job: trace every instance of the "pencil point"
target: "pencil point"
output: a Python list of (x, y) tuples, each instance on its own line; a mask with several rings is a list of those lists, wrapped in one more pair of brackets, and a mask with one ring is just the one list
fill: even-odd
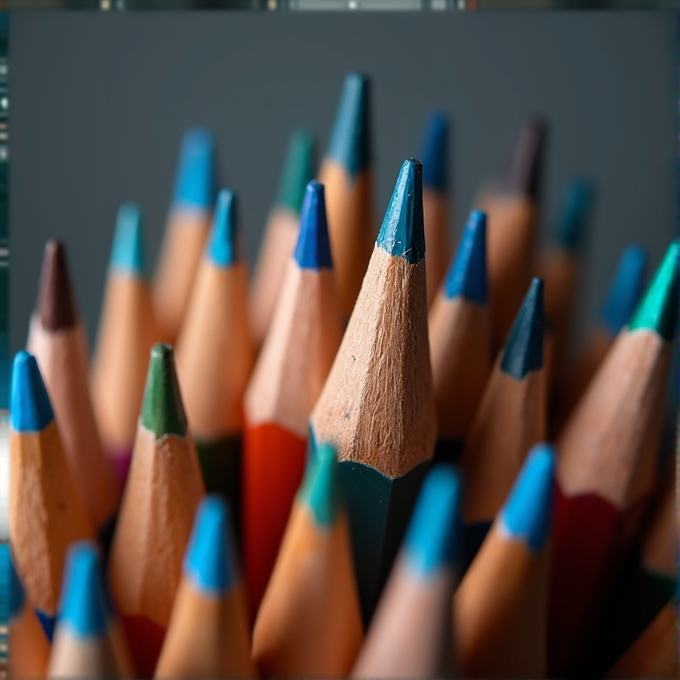
[(643, 293), (647, 266), (647, 252), (639, 246), (631, 246), (626, 248), (620, 258), (617, 270), (610, 286), (600, 314), (600, 320), (612, 337), (616, 336), (628, 322)]
[(431, 112), (426, 119), (424, 134), (421, 144), (420, 157), (423, 163), (423, 185), (438, 192), (445, 192), (448, 186), (448, 142), (449, 130), (448, 119), (443, 113)]
[(211, 135), (207, 130), (200, 128), (192, 128), (185, 133), (182, 140), (180, 155), (177, 171), (174, 194), (174, 204), (209, 210), (213, 205), (216, 184), (215, 173), (214, 143)]
[(560, 212), (558, 217), (557, 240), (560, 246), (571, 251), (578, 251), (582, 246), (585, 229), (588, 219), (594, 191), (592, 185), (584, 179), (574, 179), (566, 187), (563, 194)]
[(70, 547), (67, 554), (58, 626), (67, 626), (80, 637), (97, 637), (106, 633), (110, 616), (108, 599), (105, 593), (100, 561), (96, 547), (91, 543), (81, 540)]
[(343, 166), (350, 176), (353, 179), (371, 164), (370, 116), (370, 104), (369, 97), (370, 83), (367, 77), (358, 73), (349, 73), (346, 77), (342, 94), (336, 116), (328, 151), (328, 155)]
[(339, 473), (337, 463), (337, 453), (334, 447), (324, 442), (317, 450), (316, 456), (309, 460), (303, 481), (298, 494), (298, 500), (309, 508), (318, 524), (325, 527), (332, 526), (340, 509), (341, 502)]
[(238, 224), (238, 203), (235, 195), (231, 190), (222, 189), (218, 195), (207, 252), (209, 258), (216, 266), (224, 268), (229, 267), (238, 261), (237, 246)]
[(425, 244), (422, 193), (422, 163), (415, 159), (408, 159), (402, 165), (376, 243), (380, 247), (392, 256), (401, 256), (411, 264), (416, 264), (425, 257)]
[(300, 213), (307, 183), (313, 178), (315, 142), (313, 133), (305, 128), (300, 128), (293, 131), (290, 136), (285, 162), (279, 185), (276, 204), (289, 209), (296, 214)]
[(537, 200), (540, 192), (541, 175), (546, 133), (546, 126), (544, 120), (539, 117), (532, 117), (525, 120), (521, 128), (506, 177), (506, 182), (509, 189), (514, 192), (523, 195), (532, 200)]
[(332, 269), (332, 261), (327, 222), (324, 185), (316, 181), (310, 181), (307, 185), (300, 216), (300, 226), (295, 253), (295, 258), (300, 268), (318, 270), (323, 268)]
[(551, 519), (555, 457), (553, 448), (546, 444), (537, 444), (530, 452), (501, 512), (500, 520), (504, 530), (513, 537), (522, 538), (532, 551), (539, 551), (544, 547), (549, 535)]
[(677, 321), (680, 242), (676, 240), (670, 245), (641, 302), (634, 313), (629, 326), (630, 331), (646, 329), (654, 331), (666, 341), (672, 341), (675, 335)]
[(441, 569), (451, 568), (455, 566), (457, 547), (459, 539), (458, 530), (461, 525), (458, 517), (461, 492), (461, 481), (453, 465), (442, 463), (431, 469), (423, 483), (406, 534), (404, 546), (409, 565), (419, 575), (428, 575)]
[(543, 367), (544, 283), (542, 279), (534, 278), (524, 299), (521, 307), (516, 317), (505, 345), (501, 366), (501, 370), (518, 380), (522, 380), (529, 372), (539, 370)]
[(143, 243), (142, 220), (142, 215), (139, 207), (133, 203), (125, 203), (118, 208), (116, 226), (110, 264), (111, 269), (123, 273), (144, 276), (146, 272)]
[(141, 425), (159, 438), (165, 435), (185, 436), (187, 428), (187, 422), (175, 369), (173, 350), (169, 344), (157, 343), (151, 351), (146, 383), (140, 418)]
[(41, 431), (54, 420), (54, 413), (36, 360), (34, 356), (24, 351), (19, 351), (14, 358), (11, 393), (11, 427), (16, 432), (26, 432), (36, 433)]
[(9, 597), (9, 617), (5, 617), (5, 621), (10, 621), (20, 613), (25, 601), (25, 592), (14, 566), (12, 558), (9, 544), (3, 542), (0, 546), (0, 587), (3, 593), (8, 593)]
[(487, 301), (488, 291), (486, 252), (486, 214), (478, 210), (473, 210), (470, 215), (457, 252), (447, 274), (445, 286), (445, 291), (447, 298), (462, 297), (480, 305), (485, 305)]
[(208, 495), (201, 503), (197, 512), (193, 530), (184, 564), (184, 570), (196, 587), (209, 593), (222, 594), (232, 589), (234, 584), (238, 579), (238, 572), (236, 566), (236, 557), (231, 533), (230, 512), (226, 502), (218, 495)]
[(47, 330), (54, 331), (73, 326), (77, 319), (77, 314), (64, 246), (56, 240), (49, 240), (45, 247), (40, 279), (37, 310), (42, 327)]

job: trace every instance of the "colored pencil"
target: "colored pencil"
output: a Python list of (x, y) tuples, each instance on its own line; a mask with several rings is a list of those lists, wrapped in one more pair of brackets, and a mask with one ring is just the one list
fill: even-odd
[(592, 208), (593, 186), (584, 179), (575, 179), (566, 185), (562, 198), (554, 241), (539, 257), (538, 267), (539, 275), (545, 282), (545, 319), (553, 338), (554, 345), (550, 354), (546, 354), (546, 364), (547, 382), (552, 387), (557, 381), (552, 379), (556, 370), (561, 372), (570, 338), (572, 319), (572, 310), (574, 302), (579, 271), (580, 255), (587, 230), (588, 219)]
[(111, 592), (120, 612), (135, 667), (142, 676), (149, 677), (155, 668), (170, 617), (173, 600), (181, 578), (181, 562), (189, 539), (195, 512), (204, 493), (204, 485), (194, 444), (187, 429), (187, 423), (176, 376), (172, 349), (168, 345), (158, 344), (152, 348), (143, 401), (127, 485), (111, 550), (108, 573)]
[(434, 302), (444, 277), (451, 253), (449, 238), (450, 223), (449, 188), (449, 125), (447, 117), (443, 113), (431, 112), (427, 118), (421, 144), (420, 157), (423, 163), (423, 206), (425, 230), (425, 239), (428, 249), (427, 282), (427, 291), (428, 307)]
[(310, 434), (312, 445), (328, 442), (336, 447), (348, 505), (353, 550), (363, 618), (368, 623), (399, 547), (421, 483), (429, 467), (436, 439), (435, 409), (428, 342), (424, 234), (422, 204), (422, 163), (412, 159), (403, 162), (373, 253), (360, 295), (327, 380), (311, 415)]
[(509, 166), (502, 180), (493, 192), (487, 192), (480, 200), (480, 208), (487, 213), (487, 231), (489, 290), (493, 338), (496, 347), (501, 347), (512, 324), (514, 315), (530, 282), (535, 244), (536, 212), (541, 176), (541, 167), (545, 135), (544, 124), (539, 118), (530, 118), (523, 122)]
[(308, 184), (302, 209), (299, 235), (294, 255), (290, 258), (272, 325), (260, 355), (245, 397), (244, 500), (244, 538), (246, 578), (253, 614), (257, 611), (273, 568), (296, 492), (302, 479), (305, 465), (309, 416), (326, 380), (342, 337), (342, 319), (336, 289), (327, 227), (323, 184), (313, 181)]
[(460, 483), (452, 465), (442, 464), (432, 469), (425, 479), (415, 507), (403, 545), (379, 604), (359, 658), (353, 672), (355, 678), (441, 678), (454, 677), (454, 646), (452, 630), (451, 603), (456, 582), (456, 549), (460, 540), (460, 521), (458, 511), (460, 492)]
[(122, 638), (115, 639), (114, 617), (110, 602), (105, 590), (102, 567), (96, 546), (85, 540), (71, 545), (67, 555), (67, 561), (61, 595), (59, 617), (54, 636), (47, 674), (51, 678), (99, 678), (128, 677), (132, 674), (126, 649), (121, 648)]
[(347, 677), (359, 650), (363, 635), (350, 543), (347, 515), (344, 505), (335, 449), (323, 444), (308, 467), (304, 481), (296, 497), (278, 558), (255, 624), (253, 646), (253, 655), (262, 677), (300, 678), (305, 677)]
[(294, 249), (298, 232), (300, 211), (307, 183), (313, 178), (315, 171), (315, 142), (313, 132), (304, 128), (298, 128), (291, 133), (284, 165), (275, 202), (268, 216), (250, 289), (249, 308), (254, 341), (258, 347), (262, 345), (276, 309), (276, 304), (284, 278), (289, 258)]
[(64, 246), (55, 240), (46, 244), (42, 267), (37, 309), (31, 327), (28, 349), (36, 358), (55, 413), (72, 477), (78, 494), (105, 547), (110, 542), (119, 501), (119, 491), (113, 471), (104, 454), (96, 424), (88, 387), (87, 349), (84, 328), (79, 318), (70, 279)]
[(194, 128), (187, 131), (183, 137), (176, 177), (173, 198), (169, 213), (160, 256), (153, 284), (153, 301), (161, 339), (168, 342), (175, 342), (189, 299), (195, 274), (198, 267), (210, 227), (211, 215), (216, 193), (215, 158), (213, 139), (208, 131), (200, 128)]
[(178, 340), (176, 354), (177, 370), (190, 429), (195, 441), (207, 490), (227, 496), (238, 522), (241, 503), (241, 457), (243, 422), (242, 401), (255, 359), (255, 354), (249, 327), (247, 300), (247, 266), (239, 255), (237, 199), (230, 190), (222, 190), (218, 196), (210, 238), (197, 271), (192, 293)]
[(460, 668), (464, 677), (501, 677), (544, 678), (546, 669), (546, 628), (550, 521), (553, 496), (555, 455), (551, 447), (539, 443), (529, 454), (504, 506), (456, 592), (454, 603), (454, 623)]
[(652, 489), (656, 472), (656, 458), (665, 403), (667, 378), (670, 367), (678, 304), (678, 258), (680, 242), (672, 244), (628, 327), (623, 329), (558, 438), (557, 498), (549, 625), (549, 669), (556, 673), (568, 673), (579, 664), (583, 645), (596, 625), (605, 599), (638, 529)]
[(198, 509), (188, 550), (184, 559), (182, 580), (175, 598), (171, 619), (155, 674), (156, 678), (254, 678), (254, 668), (251, 660), (250, 637), (237, 556), (231, 534), (231, 522), (228, 506), (220, 496), (212, 495), (204, 499)]
[(600, 312), (598, 323), (589, 334), (572, 368), (564, 378), (558, 391), (554, 425), (557, 432), (563, 425), (600, 365), (619, 332), (627, 323), (639, 301), (644, 289), (647, 265), (647, 252), (638, 246), (630, 246), (623, 251), (617, 269)]
[(76, 491), (50, 401), (35, 357), (22, 350), (14, 358), (11, 393), (10, 466), (10, 503), (9, 512), (10, 536), (17, 570), (27, 591), (28, 597), (49, 639), (52, 637), (67, 547), (75, 540), (93, 538), (94, 534), (89, 518)]
[(129, 469), (137, 422), (143, 396), (144, 382), (149, 353), (157, 334), (153, 313), (150, 287), (146, 275), (141, 212), (138, 206), (124, 203), (118, 210), (115, 235), (111, 255), (96, 350), (90, 376), (90, 388), (95, 416), (107, 459), (116, 473), (120, 488), (124, 487)]
[(678, 614), (677, 603), (668, 603), (648, 626), (642, 634), (609, 671), (605, 677), (614, 680), (622, 678), (649, 678), (650, 680), (671, 679), (677, 678), (680, 672), (678, 649)]
[(9, 610), (7, 623), (9, 628), (8, 668), (10, 677), (21, 678), (40, 678), (44, 677), (48, 662), (50, 650), (49, 642), (41, 625), (27, 598), (12, 561), (9, 544), (0, 544), (0, 568), (2, 572), (5, 597), (8, 597)]
[(466, 525), (465, 550), (463, 560), (465, 569), (477, 552), (490, 526), (505, 500), (530, 448), (546, 438), (546, 402), (543, 354), (543, 280), (534, 278), (517, 315), (504, 349), (498, 358), (473, 421), (462, 453), (461, 464), (466, 480), (466, 491), (463, 503), (463, 514)]
[(329, 228), (340, 304), (344, 318), (349, 318), (360, 290), (371, 254), (371, 244), (374, 232), (374, 218), (372, 164), (372, 148), (370, 114), (370, 81), (359, 73), (350, 73), (346, 77), (328, 149), (319, 172), (319, 181), (325, 186)]
[(450, 266), (445, 282), (429, 314), (429, 331), (434, 391), (437, 411), (438, 437), (435, 459), (457, 462), (491, 370), (492, 356), (489, 315), (487, 305), (488, 294), (486, 260), (486, 215), (479, 211), (472, 211), (456, 255)]

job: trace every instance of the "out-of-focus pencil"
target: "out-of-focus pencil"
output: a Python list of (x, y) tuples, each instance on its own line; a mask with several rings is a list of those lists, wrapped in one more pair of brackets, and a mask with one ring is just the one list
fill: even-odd
[(330, 370), (342, 337), (342, 320), (336, 290), (327, 227), (323, 185), (311, 181), (307, 187), (296, 250), (289, 262), (274, 318), (245, 396), (244, 501), (244, 545), (246, 578), (253, 614), (257, 611), (276, 559), (295, 494), (302, 478), (305, 465), (309, 417)]
[(268, 216), (250, 289), (249, 308), (254, 340), (257, 346), (261, 347), (276, 309), (276, 304), (284, 279), (288, 261), (294, 249), (298, 232), (300, 211), (307, 183), (313, 178), (315, 170), (314, 153), (315, 145), (313, 132), (304, 128), (298, 128), (291, 133), (288, 148), (275, 203)]
[(94, 534), (91, 524), (77, 493), (66, 458), (52, 407), (35, 358), (26, 352), (19, 352), (14, 359), (11, 393), (10, 470), (10, 503), (9, 514), (10, 536), (17, 568), (30, 600), (48, 637), (52, 637), (67, 548), (74, 541), (93, 538)]
[(184, 560), (182, 580), (175, 598), (170, 622), (155, 674), (156, 678), (254, 678), (254, 669), (251, 657), (249, 630), (237, 555), (231, 533), (231, 524), (228, 507), (220, 496), (208, 496), (201, 504), (197, 512), (189, 547)]
[(369, 621), (402, 540), (419, 488), (430, 464), (436, 437), (435, 409), (428, 342), (424, 234), (422, 204), (422, 163), (411, 158), (403, 163), (371, 259), (358, 300), (330, 373), (310, 419), (311, 444), (328, 442), (336, 447), (348, 506), (354, 556), (364, 623)]
[(456, 554), (461, 537), (461, 525), (458, 510), (460, 491), (460, 483), (453, 467), (447, 464), (440, 464), (431, 470), (424, 482), (403, 545), (377, 609), (365, 643), (353, 672), (355, 678), (445, 678), (454, 676), (454, 642), (452, 631), (451, 602), (456, 582)]
[(173, 195), (160, 256), (153, 284), (153, 301), (161, 339), (167, 342), (174, 342), (179, 331), (192, 288), (194, 278), (208, 235), (217, 186), (215, 174), (214, 142), (210, 134), (206, 129), (194, 128), (187, 131), (183, 136)]
[(303, 484), (296, 498), (281, 549), (257, 619), (254, 632), (253, 655), (263, 677), (299, 678), (304, 677), (340, 677), (347, 676), (358, 653), (363, 635), (350, 543), (348, 523), (343, 501), (335, 449), (323, 444), (308, 467)]
[(371, 127), (370, 118), (370, 81), (360, 73), (350, 73), (346, 77), (328, 149), (319, 172), (319, 180), (325, 187), (329, 229), (341, 310), (345, 319), (349, 318), (360, 290), (370, 257), (374, 230)]
[(107, 459), (117, 474), (119, 485), (123, 489), (128, 474), (138, 417), (142, 400), (149, 353), (157, 334), (153, 313), (150, 287), (146, 276), (141, 211), (135, 204), (124, 204), (119, 208), (96, 349), (90, 377), (90, 387), (94, 412)]
[(431, 306), (436, 297), (445, 274), (451, 253), (449, 230), (452, 228), (449, 219), (451, 212), (449, 192), (449, 125), (447, 117), (443, 113), (431, 112), (427, 117), (421, 145), (420, 158), (423, 163), (423, 205), (426, 243), (428, 252), (427, 273), (427, 292), (428, 306)]
[(176, 353), (177, 370), (190, 429), (195, 441), (207, 490), (227, 496), (238, 523), (241, 503), (241, 456), (243, 421), (242, 401), (254, 362), (254, 349), (250, 333), (247, 303), (247, 269), (238, 252), (237, 211), (236, 197), (230, 190), (222, 190), (218, 197), (210, 238), (197, 271), (192, 293), (178, 341)]
[(174, 597), (181, 578), (181, 563), (190, 535), (195, 512), (204, 493), (204, 485), (194, 444), (190, 436), (175, 371), (172, 349), (168, 345), (157, 344), (152, 349), (130, 472), (110, 555), (108, 576), (113, 598), (120, 612), (135, 667), (142, 676), (149, 677), (154, 671), (169, 621)]
[(492, 357), (489, 316), (487, 302), (486, 239), (486, 215), (479, 211), (472, 211), (457, 253), (450, 267), (438, 297), (430, 310), (429, 319), (430, 348), (438, 427), (438, 437), (435, 460), (457, 461), (481, 398), (491, 369)]
[(454, 615), (457, 647), (461, 672), (466, 677), (504, 677), (545, 678), (547, 633), (546, 626), (550, 522), (553, 496), (554, 454), (550, 446), (538, 445), (530, 453), (507, 500), (457, 591), (454, 600)]

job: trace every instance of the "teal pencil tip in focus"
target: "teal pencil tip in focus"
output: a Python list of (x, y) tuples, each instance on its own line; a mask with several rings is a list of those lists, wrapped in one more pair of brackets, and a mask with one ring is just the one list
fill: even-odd
[(670, 245), (641, 302), (634, 313), (629, 326), (630, 331), (646, 329), (656, 332), (660, 337), (667, 341), (672, 341), (676, 331), (678, 311), (678, 297), (680, 241), (676, 240)]
[(104, 586), (102, 570), (99, 556), (95, 544), (84, 541), (73, 544), (67, 553), (62, 590), (60, 612), (57, 627), (66, 626), (79, 637), (92, 638), (104, 635), (107, 631), (111, 614)]
[(487, 259), (486, 244), (487, 217), (483, 211), (473, 210), (470, 215), (457, 252), (446, 276), (445, 289), (446, 297), (450, 299), (457, 297), (462, 297), (480, 305), (486, 305), (488, 296)]
[(554, 449), (547, 444), (538, 444), (531, 450), (500, 514), (500, 522), (503, 529), (510, 537), (522, 539), (533, 552), (540, 551), (545, 545), (550, 531), (553, 497), (555, 458)]
[(404, 544), (405, 553), (410, 569), (419, 576), (426, 577), (442, 569), (455, 568), (461, 533), (462, 524), (459, 513), (462, 488), (460, 478), (454, 467), (446, 463), (441, 463), (432, 468), (423, 483), (407, 531)]
[(337, 460), (337, 453), (334, 447), (327, 443), (320, 445), (316, 451), (316, 455), (308, 459), (307, 467), (303, 481), (297, 496), (298, 501), (307, 506), (320, 526), (329, 527), (333, 525), (341, 505), (341, 498), (340, 481)]
[(402, 257), (412, 264), (416, 264), (425, 257), (425, 243), (422, 192), (422, 177), (423, 167), (421, 161), (414, 159), (408, 159), (402, 165), (381, 228), (375, 244), (392, 256)]
[(316, 181), (310, 181), (307, 185), (300, 216), (300, 227), (294, 256), (300, 268), (316, 270), (324, 269), (332, 269), (332, 261), (326, 212), (324, 185)]
[(229, 267), (238, 261), (237, 243), (238, 235), (238, 203), (234, 192), (228, 189), (222, 189), (219, 193), (213, 219), (212, 228), (208, 244), (207, 252), (210, 260), (217, 266), (223, 268)]
[(142, 214), (139, 206), (133, 203), (125, 203), (118, 208), (115, 233), (110, 262), (110, 269), (123, 274), (129, 274), (142, 277), (146, 277), (146, 267), (143, 242), (143, 225)]
[(543, 367), (544, 296), (544, 283), (542, 279), (534, 278), (531, 283), (518, 314), (515, 319), (503, 351), (503, 357), (501, 363), (501, 370), (518, 380), (522, 380), (529, 372), (539, 370)]
[(174, 190), (174, 202), (176, 206), (207, 210), (212, 209), (216, 189), (215, 156), (214, 141), (210, 132), (202, 128), (194, 128), (187, 131), (183, 137)]
[(366, 76), (358, 73), (349, 73), (346, 77), (342, 94), (336, 116), (328, 151), (329, 156), (342, 165), (352, 179), (356, 179), (359, 174), (370, 166), (372, 161), (371, 152), (370, 125), (370, 82)]
[(222, 594), (232, 589), (239, 578), (238, 563), (232, 536), (230, 512), (227, 503), (218, 495), (209, 495), (201, 503), (197, 512), (191, 539), (184, 563), (184, 572), (197, 588), (210, 594)]
[(20, 351), (15, 356), (13, 368), (11, 391), (11, 426), (14, 431), (20, 433), (38, 433), (45, 429), (54, 419), (54, 414), (46, 388), (35, 357), (25, 351)]

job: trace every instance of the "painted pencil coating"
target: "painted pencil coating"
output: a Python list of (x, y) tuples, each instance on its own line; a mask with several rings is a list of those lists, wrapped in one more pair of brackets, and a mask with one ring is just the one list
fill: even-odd
[(173, 200), (175, 205), (210, 210), (213, 204), (215, 191), (215, 176), (214, 167), (215, 159), (214, 142), (209, 131), (202, 128), (191, 128), (183, 136), (175, 183)]
[(332, 262), (325, 203), (325, 194), (323, 185), (315, 181), (310, 181), (307, 186), (301, 212), (301, 219), (300, 232), (294, 254), (295, 259), (301, 269), (311, 269), (316, 270), (332, 268)]
[(215, 266), (225, 268), (232, 265), (238, 260), (237, 247), (237, 199), (233, 192), (227, 189), (223, 189), (218, 194), (217, 203), (213, 219), (212, 231), (208, 243), (206, 255)]
[(486, 305), (488, 296), (488, 282), (486, 260), (486, 214), (478, 210), (473, 210), (470, 215), (457, 254), (450, 267), (445, 280), (444, 291), (447, 298), (462, 297), (479, 305)]
[(441, 112), (431, 112), (427, 118), (419, 156), (423, 164), (423, 187), (444, 193), (448, 187), (448, 139), (449, 133), (448, 118)]

